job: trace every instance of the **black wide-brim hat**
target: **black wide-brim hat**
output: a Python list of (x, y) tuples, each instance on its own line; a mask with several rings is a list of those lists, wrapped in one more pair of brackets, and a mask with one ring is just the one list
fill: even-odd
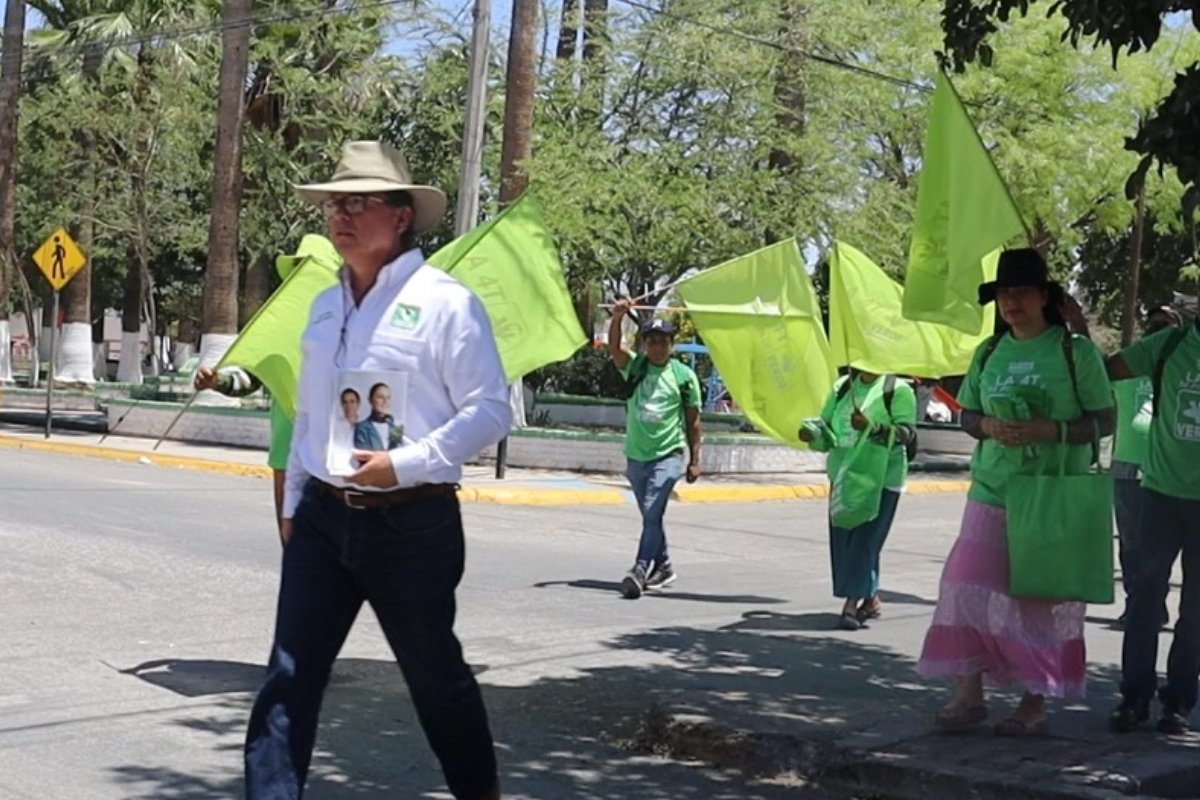
[(999, 261), (996, 280), (980, 284), (978, 288), (978, 297), (980, 305), (985, 305), (995, 300), (998, 288), (1013, 288), (1022, 287), (1049, 288), (1055, 284), (1049, 279), (1047, 266), (1041, 255), (1033, 248), (1023, 248), (1002, 251)]

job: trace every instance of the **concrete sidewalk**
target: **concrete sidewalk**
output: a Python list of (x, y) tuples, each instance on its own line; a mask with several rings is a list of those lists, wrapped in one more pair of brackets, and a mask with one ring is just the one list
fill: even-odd
[[(48, 440), (42, 431), (25, 427), (0, 425), (0, 449), (31, 450), (242, 476), (269, 478), (272, 472), (265, 464), (265, 453), (260, 450), (165, 440), (156, 452), (153, 440), (85, 432), (56, 431)], [(505, 480), (496, 480), (492, 464), (467, 466), (459, 496), (463, 501), (515, 505), (571, 506), (576, 505), (619, 505), (632, 502), (624, 476), (618, 474), (570, 472), (508, 468)], [(764, 501), (824, 499), (829, 493), (824, 473), (783, 473), (771, 474), (703, 476), (695, 485), (678, 484), (674, 499), (690, 503), (738, 503)], [(968, 485), (964, 473), (921, 471), (913, 473), (907, 491), (920, 494), (965, 492)], [(952, 469), (958, 465), (947, 461), (945, 466)]]

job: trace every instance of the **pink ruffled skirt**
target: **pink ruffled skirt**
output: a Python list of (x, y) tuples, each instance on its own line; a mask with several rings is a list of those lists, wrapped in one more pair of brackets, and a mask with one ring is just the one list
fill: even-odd
[(1005, 509), (968, 500), (959, 535), (944, 567), (937, 606), (916, 669), (925, 677), (963, 676), (982, 672), (986, 682), (995, 685), (1019, 684), (1031, 693), (1070, 698), (1083, 697), (1086, 683), (1086, 655), (1083, 635), (1086, 604), (1078, 602), (1054, 602), (1013, 598), (1007, 594), (1009, 574)]

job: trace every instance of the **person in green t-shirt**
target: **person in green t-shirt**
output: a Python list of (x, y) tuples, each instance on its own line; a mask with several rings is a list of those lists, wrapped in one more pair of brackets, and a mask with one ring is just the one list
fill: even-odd
[(839, 618), (839, 627), (844, 630), (858, 630), (866, 620), (880, 618), (882, 606), (878, 596), (881, 552), (891, 527), (908, 472), (907, 446), (916, 437), (916, 395), (910, 384), (893, 376), (881, 376), (851, 368), (850, 374), (834, 384), (818, 418), (804, 421), (798, 434), (800, 440), (809, 443), (813, 450), (829, 453), (826, 468), (832, 482), (863, 434), (885, 447), (890, 437), (893, 442), (883, 483), (879, 486), (880, 496), (878, 517), (851, 529), (836, 527), (831, 520), (829, 527), (833, 596), (845, 599)]
[[(1162, 713), (1156, 729), (1170, 735), (1188, 731), (1190, 714), (1196, 704), (1200, 677), (1200, 551), (1200, 319), (1193, 325), (1163, 330), (1141, 339), (1108, 359), (1108, 373), (1115, 381), (1146, 377), (1151, 378), (1152, 410), (1148, 443), (1142, 473), (1138, 528), (1140, 561), (1130, 587), (1122, 652), (1122, 700), (1110, 718), (1113, 729), (1122, 732), (1136, 729), (1149, 720), (1149, 706), (1157, 691)], [(1182, 555), (1183, 587), (1168, 662), (1166, 684), (1159, 689), (1157, 671), (1159, 615), (1167, 597), (1174, 561)]]
[[(1150, 422), (1152, 418), (1152, 383), (1149, 375), (1118, 382), (1114, 384), (1117, 407), (1117, 429), (1114, 440), (1111, 471), (1114, 478), (1114, 510), (1119, 539), (1119, 559), (1127, 609), (1133, 576), (1140, 566), (1138, 524), (1140, 501), (1141, 468), (1148, 447)], [(1159, 306), (1150, 310), (1146, 318), (1145, 335), (1150, 336), (1162, 330), (1182, 326), (1181, 315), (1171, 306)], [(1162, 625), (1168, 624), (1169, 616), (1165, 603), (1162, 609)], [(1118, 620), (1119, 625), (1124, 625), (1127, 611), (1123, 610)]]
[(1057, 474), (1064, 462), (1067, 474), (1084, 473), (1092, 462), (1094, 439), (1111, 434), (1116, 416), (1101, 351), (1088, 339), (1068, 332), (1063, 311), (1069, 302), (1063, 287), (1049, 279), (1046, 263), (1035, 249), (1017, 249), (1001, 253), (996, 280), (979, 285), (980, 305), (996, 301), (999, 333), (979, 345), (959, 393), (963, 429), (978, 441), (971, 467), (972, 479), (960, 533), (946, 562), (940, 583), (938, 603), (916, 669), (925, 676), (953, 677), (957, 686), (953, 701), (938, 711), (934, 722), (945, 730), (959, 730), (982, 724), (987, 716), (982, 683), (1019, 684), (1025, 689), (1020, 704), (994, 729), (997, 734), (1015, 736), (1038, 734), (1047, 727), (1045, 696), (1082, 697), (1085, 688), (1084, 603), (1013, 597), (1009, 592), (1009, 574), (1006, 494), (1010, 477), (1016, 474)]
[[(293, 420), (286, 415), (276, 399), (272, 396), (269, 413), (270, 439), (267, 461), (273, 476), (273, 493), (277, 524), (282, 536), (282, 510), (286, 469), (288, 464), (293, 432)], [(261, 381), (242, 367), (231, 366), (216, 370), (211, 367), (198, 367), (194, 376), (194, 386), (197, 391), (212, 390), (231, 397), (242, 397), (253, 393), (263, 387)], [(276, 269), (281, 280), (286, 280), (295, 269), (317, 253), (323, 256), (315, 262), (336, 270), (340, 262), (340, 257), (325, 257), (326, 253), (336, 254), (331, 243), (325, 237), (315, 234), (305, 234), (295, 254), (277, 256)]]
[[(663, 519), (672, 488), (682, 476), (690, 484), (699, 478), (701, 434), (700, 418), (701, 396), (698, 378), (691, 368), (671, 357), (675, 328), (668, 320), (656, 319), (644, 326), (641, 333), (645, 352), (634, 356), (622, 346), (622, 322), (633, 305), (631, 300), (622, 300), (615, 305), (608, 335), (608, 350), (628, 389), (625, 453), (627, 458), (627, 475), (642, 518), (642, 531), (635, 564), (622, 581), (623, 592), (630, 600), (640, 597), (644, 590), (666, 587), (676, 579), (668, 551)], [(689, 456), (685, 468), (685, 451)]]

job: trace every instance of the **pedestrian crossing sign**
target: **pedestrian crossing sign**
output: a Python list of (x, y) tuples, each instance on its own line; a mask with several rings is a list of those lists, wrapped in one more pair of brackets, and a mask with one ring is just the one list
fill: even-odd
[(34, 261), (56, 291), (60, 291), (80, 269), (86, 265), (87, 259), (65, 229), (60, 227), (36, 250), (33, 256)]

